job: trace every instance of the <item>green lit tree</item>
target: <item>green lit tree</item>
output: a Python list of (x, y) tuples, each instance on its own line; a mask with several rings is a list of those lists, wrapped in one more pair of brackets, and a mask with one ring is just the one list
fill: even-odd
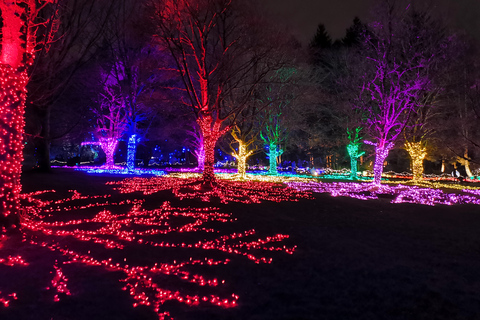
[(361, 139), (363, 138), (358, 135), (362, 129), (361, 127), (357, 127), (354, 132), (347, 129), (348, 138), (350, 142), (347, 146), (347, 151), (350, 157), (351, 171), (350, 175), (351, 179), (357, 179), (357, 167), (358, 159), (366, 153), (359, 150), (362, 144)]

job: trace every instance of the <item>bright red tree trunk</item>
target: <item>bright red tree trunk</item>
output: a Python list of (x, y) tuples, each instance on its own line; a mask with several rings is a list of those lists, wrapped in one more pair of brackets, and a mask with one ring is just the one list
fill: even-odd
[(26, 46), (25, 41), (21, 39), (22, 32), (25, 22), (22, 18), (25, 10), (14, 2), (2, 2), (0, 6), (3, 21), (0, 62), (0, 79), (1, 83), (0, 98), (0, 207), (2, 220), (0, 224), (3, 228), (12, 224), (17, 224), (20, 207), (19, 197), (21, 190), (21, 184), (20, 180), (23, 155), (24, 111), (25, 107), (27, 77), (25, 64), (23, 60)]
[(215, 145), (218, 140), (228, 129), (226, 128), (221, 130), (222, 121), (218, 120), (214, 120), (211, 115), (205, 115), (198, 118), (197, 121), (201, 129), (204, 141), (205, 163), (204, 161), (203, 179), (205, 184), (211, 184), (215, 182), (214, 169), (215, 158), (214, 157)]

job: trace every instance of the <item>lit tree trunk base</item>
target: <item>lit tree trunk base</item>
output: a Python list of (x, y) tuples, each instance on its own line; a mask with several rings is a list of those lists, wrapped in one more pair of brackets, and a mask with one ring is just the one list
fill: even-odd
[(20, 179), (21, 177), (21, 167), (23, 159), (23, 147), (24, 113), (27, 77), (26, 72), (19, 72), (9, 66), (0, 65), (0, 79), (2, 83), (2, 90), (0, 90), (0, 212), (0, 227), (2, 230), (13, 226), (20, 227), (20, 215), (21, 209), (19, 196), (22, 188)]
[(247, 151), (247, 146), (244, 142), (239, 139), (235, 139), (239, 144), (237, 153), (233, 153), (233, 155), (237, 160), (237, 177), (242, 180), (246, 180), (246, 162), (249, 156), (253, 153), (252, 151), (248, 152)]
[(377, 147), (376, 150), (376, 154), (374, 166), (373, 170), (374, 172), (374, 178), (373, 183), (376, 185), (380, 185), (383, 171), (384, 162), (388, 155), (390, 149), (388, 148), (381, 148)]
[(128, 171), (134, 171), (135, 169), (136, 148), (137, 147), (138, 139), (136, 134), (133, 134), (129, 136), (127, 148), (127, 167)]
[(102, 149), (104, 152), (106, 156), (106, 161), (105, 166), (109, 167), (113, 167), (115, 165), (114, 160), (114, 156), (116, 148), (117, 148), (118, 142), (116, 139), (102, 139), (100, 142)]
[(207, 187), (212, 187), (216, 185), (216, 179), (214, 173), (214, 165), (215, 161), (214, 152), (216, 143), (220, 136), (221, 136), (229, 129), (220, 130), (221, 124), (221, 120), (214, 121), (212, 116), (207, 115), (197, 119), (197, 121), (203, 134), (204, 144), (204, 166), (202, 178), (203, 184)]
[(473, 175), (470, 168), (470, 161), (466, 159), (469, 159), (468, 154), (468, 150), (466, 147), (464, 154), (464, 159), (461, 159), (461, 164), (464, 165), (466, 172), (467, 177), (472, 177)]
[(269, 170), (268, 174), (271, 175), (278, 175), (277, 164), (277, 157), (281, 155), (283, 151), (278, 149), (278, 146), (275, 144), (270, 144), (269, 147), (269, 154), (268, 152), (269, 160)]
[(415, 182), (422, 181), (424, 169), (423, 165), (423, 161), (427, 153), (425, 148), (422, 142), (405, 142), (405, 149), (409, 154), (411, 158), (412, 171), (413, 175), (413, 181)]
[(358, 166), (358, 158), (360, 158), (364, 153), (365, 152), (360, 152), (360, 144), (356, 142), (352, 142), (347, 145), (347, 151), (350, 157), (351, 169), (350, 178), (353, 179), (357, 179), (357, 175), (358, 169), (357, 164)]
[(358, 158), (352, 157), (351, 157), (350, 161), (351, 165), (351, 169), (350, 178), (353, 179), (357, 179), (357, 174), (358, 170), (357, 168)]
[(241, 157), (239, 156), (238, 160), (238, 164), (237, 175), (240, 179), (245, 180), (246, 178), (246, 163), (247, 157), (245, 156)]

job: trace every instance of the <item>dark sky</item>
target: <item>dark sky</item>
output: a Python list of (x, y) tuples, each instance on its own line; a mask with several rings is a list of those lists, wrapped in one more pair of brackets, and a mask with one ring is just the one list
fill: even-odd
[[(308, 43), (313, 36), (319, 23), (323, 23), (326, 27), (330, 35), (335, 39), (343, 37), (346, 29), (351, 24), (354, 17), (358, 15), (363, 22), (370, 18), (370, 8), (378, 0), (263, 0), (274, 15), (278, 16), (280, 20), (288, 24), (303, 43)], [(464, 28), (468, 29), (470, 33), (480, 41), (480, 0), (428, 0), (437, 7), (435, 11), (454, 28)], [(419, 3), (423, 1), (415, 0)]]

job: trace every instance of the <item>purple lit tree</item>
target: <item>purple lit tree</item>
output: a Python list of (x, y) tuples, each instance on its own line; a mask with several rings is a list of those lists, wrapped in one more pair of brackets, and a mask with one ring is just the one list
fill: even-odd
[(126, 129), (127, 153), (126, 163), (128, 171), (134, 171), (135, 165), (137, 143), (145, 136), (149, 122), (153, 117), (153, 109), (149, 105), (151, 101), (150, 97), (153, 93), (152, 85), (156, 77), (154, 62), (156, 58), (149, 44), (149, 36), (145, 36), (147, 30), (139, 30), (138, 26), (143, 17), (141, 8), (136, 1), (129, 0), (119, 2), (114, 8), (112, 15), (113, 19), (108, 24), (104, 31), (104, 51), (105, 57), (102, 66), (108, 74), (109, 85), (115, 92), (120, 104), (125, 108), (124, 114), (127, 125)]
[(93, 111), (97, 118), (96, 136), (102, 148), (106, 155), (106, 163), (105, 165), (110, 167), (114, 166), (114, 154), (120, 140), (127, 131), (128, 123), (128, 118), (126, 112), (126, 108), (120, 95), (121, 94), (114, 92), (115, 88), (105, 84), (103, 93), (101, 93), (97, 108), (94, 108)]
[(192, 124), (192, 128), (187, 130), (188, 136), (189, 134), (189, 139), (187, 139), (187, 145), (191, 146), (194, 151), (193, 152), (197, 160), (197, 168), (201, 171), (203, 171), (205, 166), (205, 157), (204, 142), (203, 135), (201, 130), (196, 123)]
[[(377, 15), (383, 19), (370, 25), (370, 32), (364, 36), (366, 72), (363, 76), (363, 84), (358, 98), (355, 103), (355, 108), (359, 110), (363, 116), (364, 128), (373, 140), (364, 142), (375, 147), (374, 178), (374, 184), (380, 184), (385, 159), (406, 126), (410, 117), (418, 108), (418, 101), (429, 85), (428, 71), (433, 57), (430, 52), (422, 52), (419, 48), (408, 46), (409, 35), (407, 31), (411, 26), (408, 16), (414, 13), (412, 8), (400, 11), (392, 4), (385, 2), (380, 15)], [(417, 43), (428, 40), (423, 38), (425, 34), (417, 33)]]
[[(168, 0), (164, 1), (152, 0), (150, 4), (156, 31), (155, 37), (160, 50), (167, 50), (173, 60), (172, 64), (182, 81), (183, 102), (190, 108), (202, 133), (205, 156), (205, 163), (202, 180), (205, 185), (211, 185), (215, 183), (213, 168), (214, 162), (214, 149), (218, 139), (235, 124), (236, 115), (250, 103), (255, 89), (267, 79), (270, 72), (285, 64), (286, 57), (276, 54), (276, 49), (285, 37), (281, 37), (278, 31), (270, 30), (257, 13), (258, 9), (253, 1), (223, 0)], [(274, 36), (278, 37), (273, 41), (269, 41)]]

